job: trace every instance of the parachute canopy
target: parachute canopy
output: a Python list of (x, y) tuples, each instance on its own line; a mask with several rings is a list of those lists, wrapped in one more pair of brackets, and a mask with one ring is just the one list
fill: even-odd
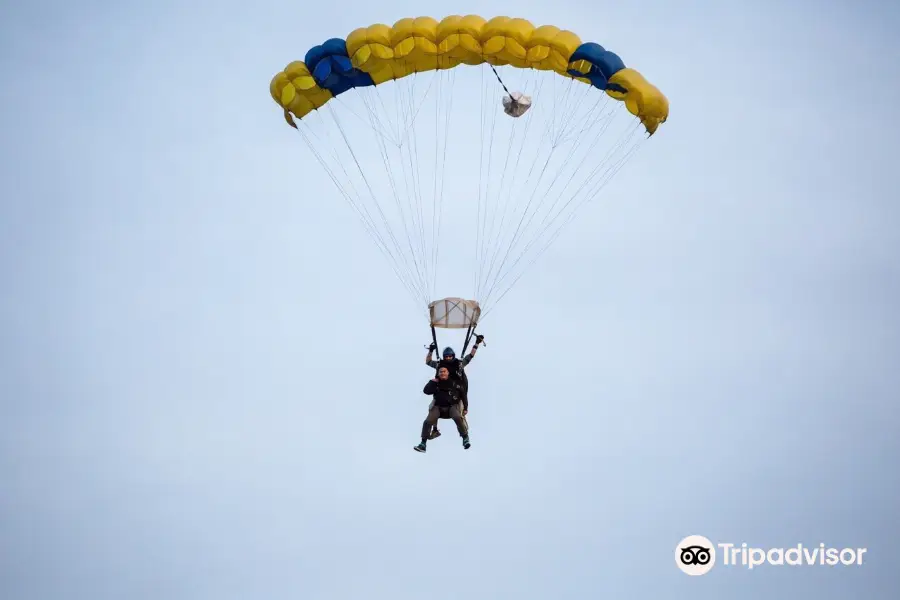
[[(372, 24), (317, 44), (273, 77), (269, 92), (309, 150), (309, 161), (299, 161), (281, 180), (282, 193), (302, 195), (302, 202), (323, 203), (342, 196), (358, 215), (366, 231), (416, 305), (435, 327), (469, 329), (482, 320), (572, 221), (582, 206), (591, 202), (669, 115), (668, 99), (614, 52), (553, 25), (536, 26), (521, 18), (452, 15), (439, 20), (429, 17), (403, 18), (392, 25)], [(456, 271), (450, 292), (436, 292), (437, 273), (447, 265)], [(323, 194), (316, 185), (330, 178), (339, 194)], [(634, 201), (636, 192), (625, 186), (616, 196), (622, 201)], [(457, 291), (462, 277), (473, 282), (473, 292)], [(452, 297), (431, 301), (449, 294), (465, 295), (473, 300)], [(453, 233), (442, 238), (444, 227)]]
[(295, 128), (291, 113), (299, 119), (350, 89), (373, 86), (421, 72), (449, 69), (461, 65), (478, 65), (484, 63), (550, 71), (584, 82), (625, 103), (628, 110), (640, 119), (649, 134), (653, 134), (668, 117), (668, 102), (665, 96), (636, 70), (627, 67), (618, 55), (593, 42), (583, 43), (575, 33), (550, 25), (536, 27), (525, 19), (500, 16), (488, 20), (476, 15), (452, 15), (439, 21), (430, 17), (404, 18), (392, 25), (376, 24), (354, 30), (345, 38), (333, 38), (307, 51), (304, 61), (292, 62), (272, 79), (269, 89), (273, 98), (284, 110), (285, 118)]
[(477, 301), (451, 297), (435, 301), (429, 304), (430, 323), (434, 328), (463, 329), (474, 328), (477, 324), (481, 313), (481, 309)]

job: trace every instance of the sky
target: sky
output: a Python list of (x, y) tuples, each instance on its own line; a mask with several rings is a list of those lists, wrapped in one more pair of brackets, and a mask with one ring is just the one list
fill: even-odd
[[(0, 6), (0, 329), (0, 596), (6, 600), (302, 598), (306, 600), (653, 598), (896, 598), (900, 493), (897, 391), (900, 381), (900, 216), (896, 180), (900, 8), (879, 2), (784, 2), (434, 3), (170, 2), (36, 2)], [(269, 80), (313, 45), (371, 23), (466, 12), (518, 16), (571, 29), (619, 53), (669, 97), (670, 119), (529, 271), (480, 327), (488, 342), (470, 366), (472, 448), (464, 451), (448, 421), (425, 455), (413, 452), (429, 400), (420, 390), (432, 373), (421, 363), (431, 331), (382, 258), (269, 95)], [(861, 567), (716, 567), (704, 577), (686, 577), (673, 562), (677, 543), (693, 535), (761, 548), (816, 546), (868, 548)], [(447, 200), (453, 211), (471, 208), (471, 197)], [(442, 332), (440, 340), (460, 348), (460, 335)]]

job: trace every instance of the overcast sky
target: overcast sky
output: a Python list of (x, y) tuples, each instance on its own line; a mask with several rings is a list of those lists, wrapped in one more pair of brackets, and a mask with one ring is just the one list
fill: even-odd
[[(35, 2), (0, 7), (0, 586), (3, 600), (300, 598), (304, 600), (675, 598), (896, 598), (900, 494), (898, 385), (900, 381), (900, 212), (896, 180), (900, 9), (887, 2), (689, 1), (527, 3), (345, 2)], [(489, 340), (470, 367), (472, 448), (464, 452), (448, 421), (425, 455), (412, 452), (428, 402), (421, 389), (431, 373), (421, 362), (431, 333), (418, 310), (269, 95), (270, 78), (313, 45), (371, 23), (475, 11), (487, 17), (504, 13), (570, 29), (615, 51), (667, 94), (672, 116), (492, 312), (482, 328)], [(765, 548), (798, 545), (869, 548), (863, 567), (717, 568), (705, 577), (686, 577), (673, 564), (674, 545), (689, 534)], [(451, 211), (472, 210), (472, 198), (450, 198)], [(443, 333), (439, 341), (459, 347), (459, 336)]]

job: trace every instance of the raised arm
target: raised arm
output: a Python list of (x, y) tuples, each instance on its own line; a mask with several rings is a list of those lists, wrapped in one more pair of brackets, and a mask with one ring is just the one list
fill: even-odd
[(429, 367), (436, 368), (439, 362), (433, 360), (433, 353), (437, 348), (436, 344), (433, 341), (428, 348), (428, 352), (425, 358), (425, 362)]
[(461, 362), (464, 367), (468, 365), (475, 356), (478, 349), (478, 341), (472, 348), (469, 354), (463, 358)]

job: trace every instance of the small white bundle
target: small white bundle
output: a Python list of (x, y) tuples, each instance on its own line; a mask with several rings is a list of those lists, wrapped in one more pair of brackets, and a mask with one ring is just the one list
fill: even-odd
[(513, 92), (508, 96), (504, 96), (502, 102), (506, 114), (516, 118), (525, 114), (531, 106), (532, 100), (530, 96), (527, 96), (519, 92)]

